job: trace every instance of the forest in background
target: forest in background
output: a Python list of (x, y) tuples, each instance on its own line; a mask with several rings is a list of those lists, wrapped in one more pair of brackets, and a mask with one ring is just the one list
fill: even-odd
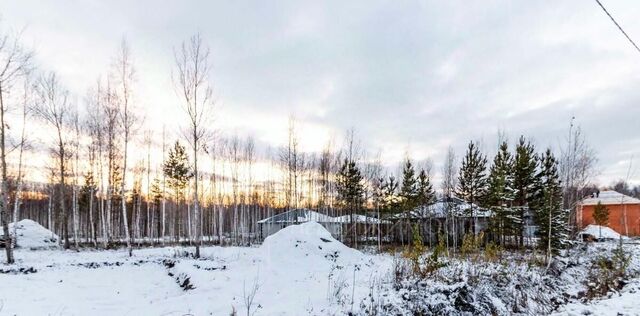
[[(409, 153), (397, 172), (383, 166), (378, 154), (362, 146), (353, 130), (347, 132), (343, 142), (329, 142), (321, 153), (302, 152), (295, 118), (290, 118), (287, 146), (259, 151), (253, 137), (223, 136), (215, 127), (216, 116), (209, 48), (198, 34), (174, 47), (172, 79), (184, 116), (176, 119), (183, 122), (181, 130), (170, 133), (143, 129), (144, 114), (136, 98), (136, 73), (128, 41), (123, 40), (104, 76), (83, 96), (73, 96), (63, 85), (55, 73), (42, 70), (34, 61), (34, 52), (22, 44), (19, 32), (3, 29), (0, 35), (0, 91), (2, 206), (0, 215), (5, 236), (9, 235), (7, 223), (24, 218), (33, 219), (63, 237), (65, 248), (87, 245), (107, 248), (111, 242), (124, 243), (131, 253), (134, 242), (164, 243), (186, 241), (198, 246), (204, 241), (242, 245), (258, 241), (256, 221), (292, 208), (308, 208), (333, 216), (368, 213), (373, 216), (399, 212), (433, 200), (436, 195), (443, 197), (455, 196), (494, 209), (501, 214), (501, 234), (516, 234), (522, 224), (521, 208), (540, 200), (533, 193), (547, 194), (545, 189), (553, 187), (554, 205), (546, 214), (561, 212), (568, 230), (575, 230), (575, 218), (571, 212), (579, 199), (599, 189), (592, 181), (597, 173), (597, 156), (580, 127), (571, 120), (565, 142), (557, 152), (538, 148), (524, 136), (511, 143), (505, 135), (499, 135), (501, 146), (485, 154), (476, 140), (471, 142), (460, 160), (452, 148), (448, 152), (436, 184), (432, 161), (414, 162)], [(48, 181), (36, 182), (28, 180), (26, 156), (35, 151), (48, 158), (48, 167), (37, 171)], [(627, 178), (613, 185), (614, 190), (634, 196), (640, 195), (640, 187), (629, 187)], [(155, 156), (158, 146), (163, 156), (159, 165)], [(169, 139), (168, 134), (178, 134), (182, 137)], [(496, 156), (489, 163), (487, 157), (494, 152)], [(539, 187), (544, 178), (548, 183)]]

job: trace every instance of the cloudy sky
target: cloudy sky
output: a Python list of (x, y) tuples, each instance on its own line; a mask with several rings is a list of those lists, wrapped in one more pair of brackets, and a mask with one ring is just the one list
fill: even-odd
[[(350, 127), (372, 153), (380, 151), (387, 166), (392, 166), (408, 152), (416, 159), (432, 158), (437, 170), (449, 145), (461, 155), (468, 140), (480, 140), (487, 153), (494, 153), (498, 131), (503, 130), (513, 142), (522, 133), (532, 138), (539, 147), (558, 147), (567, 133), (572, 116), (581, 127), (598, 153), (601, 185), (626, 176), (631, 158), (635, 156), (631, 180), (640, 184), (640, 73), (640, 56), (593, 1), (284, 1), (276, 2), (254, 1), (62, 1), (0, 0), (3, 27), (25, 28), (24, 40), (36, 50), (39, 68), (56, 71), (67, 86), (80, 99), (101, 74), (105, 74), (123, 36), (128, 38), (138, 70), (136, 92), (138, 105), (145, 109), (147, 126), (173, 125), (180, 114), (170, 77), (173, 61), (173, 47), (198, 31), (211, 48), (213, 59), (213, 77), (218, 108), (216, 127), (224, 132), (255, 136), (260, 144), (277, 146), (285, 142), (288, 116), (296, 116), (303, 150), (319, 150), (329, 138), (341, 139)], [(633, 38), (640, 42), (640, 5), (635, 1), (604, 1), (605, 5)]]

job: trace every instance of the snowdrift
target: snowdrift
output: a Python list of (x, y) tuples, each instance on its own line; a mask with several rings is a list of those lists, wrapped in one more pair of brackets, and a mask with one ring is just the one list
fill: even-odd
[(15, 226), (17, 236), (17, 242), (16, 247), (20, 248), (37, 249), (44, 249), (59, 248), (59, 237), (33, 220), (24, 219), (15, 223), (10, 223), (9, 226), (10, 233), (13, 237), (14, 227)]
[(585, 229), (580, 232), (581, 235), (590, 235), (595, 238), (602, 239), (618, 239), (622, 236), (622, 239), (628, 239), (628, 237), (621, 235), (614, 230), (610, 228), (605, 226), (593, 225), (588, 225)]
[(292, 264), (300, 267), (304, 267), (309, 263), (315, 266), (322, 265), (329, 267), (332, 263), (341, 264), (347, 264), (354, 263), (362, 259), (363, 254), (356, 250), (346, 246), (332, 236), (321, 224), (312, 221), (302, 224), (289, 226), (266, 238), (260, 248), (262, 252), (264, 260), (278, 265), (282, 268)]

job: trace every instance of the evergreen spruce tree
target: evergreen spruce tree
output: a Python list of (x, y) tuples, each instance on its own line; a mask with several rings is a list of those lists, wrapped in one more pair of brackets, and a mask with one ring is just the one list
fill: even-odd
[(596, 206), (595, 206), (593, 214), (593, 218), (595, 222), (595, 224), (599, 226), (599, 238), (603, 237), (602, 236), (601, 232), (602, 228), (602, 226), (607, 226), (609, 222), (609, 209), (599, 201), (598, 202)]
[(161, 201), (163, 196), (161, 180), (158, 178), (154, 178), (151, 184), (150, 193), (150, 198), (154, 205), (157, 206), (159, 205)]
[(538, 165), (538, 160), (536, 155), (534, 146), (522, 136), (521, 136), (517, 145), (514, 159), (513, 174), (514, 201), (513, 205), (515, 216), (513, 223), (514, 225), (514, 232), (518, 239), (518, 243), (521, 247), (523, 244), (525, 219), (530, 203), (535, 199), (536, 170)]
[(363, 206), (364, 200), (364, 188), (363, 177), (354, 160), (345, 159), (339, 170), (336, 180), (336, 188), (338, 195), (338, 201), (342, 207), (348, 211), (350, 216), (350, 221), (352, 224), (352, 229), (353, 237), (352, 242), (357, 245), (357, 241), (356, 222), (353, 215)]
[[(188, 163), (188, 157), (186, 153), (186, 148), (177, 141), (169, 151), (168, 159), (163, 163), (163, 171), (166, 177), (168, 186), (173, 190), (176, 202), (176, 212), (174, 218), (174, 223), (173, 223), (175, 231), (178, 232), (180, 216), (176, 216), (180, 213), (181, 202), (184, 195), (184, 191), (192, 175), (191, 169)], [(180, 236), (176, 232), (176, 240), (179, 240)]]
[(459, 197), (466, 200), (471, 206), (469, 209), (468, 215), (473, 219), (470, 231), (476, 234), (476, 217), (474, 204), (478, 203), (485, 196), (486, 192), (487, 179), (486, 178), (486, 168), (487, 160), (481, 153), (476, 144), (473, 141), (469, 143), (467, 151), (463, 159), (461, 168), (459, 172), (458, 185), (456, 189), (456, 192)]
[(164, 221), (162, 219), (162, 215), (160, 211), (161, 202), (163, 198), (163, 194), (161, 181), (159, 178), (155, 177), (152, 182), (150, 190), (150, 199), (153, 206), (153, 210), (156, 215), (155, 217), (157, 222), (157, 227), (156, 236), (165, 237), (162, 234)]
[[(95, 214), (89, 212), (94, 212), (91, 204), (95, 203), (96, 199), (97, 185), (92, 171), (89, 171), (84, 178), (85, 182), (80, 191), (78, 199), (78, 204), (79, 210), (88, 214), (87, 217), (92, 218)], [(90, 233), (92, 234), (91, 238), (95, 240), (95, 233), (96, 231), (95, 220), (89, 222), (90, 228)]]
[(95, 193), (97, 189), (97, 186), (94, 179), (93, 172), (89, 171), (84, 178), (85, 182), (80, 191), (78, 202), (80, 209), (88, 212), (90, 201), (91, 203), (91, 195), (93, 194), (95, 200)]
[(515, 215), (511, 207), (514, 199), (513, 178), (513, 157), (509, 151), (507, 141), (500, 143), (499, 151), (494, 158), (489, 174), (487, 196), (486, 194), (485, 203), (493, 212), (490, 229), (494, 238), (504, 245), (505, 237), (513, 234), (513, 230), (515, 221)]
[(383, 180), (382, 187), (382, 193), (383, 197), (382, 208), (383, 211), (389, 213), (396, 213), (400, 210), (402, 202), (401, 198), (398, 194), (399, 183), (393, 176), (389, 176), (388, 178)]
[(418, 176), (417, 183), (417, 205), (428, 205), (434, 202), (436, 197), (429, 175), (424, 171), (426, 170), (421, 170)]
[(186, 186), (192, 175), (188, 161), (188, 157), (186, 153), (186, 148), (177, 141), (176, 142), (173, 148), (170, 149), (168, 157), (163, 166), (164, 173), (167, 178), (169, 187), (174, 190), (176, 199), (180, 200), (182, 191)]
[(403, 168), (403, 175), (402, 184), (400, 190), (400, 195), (403, 200), (403, 206), (405, 210), (411, 210), (418, 206), (418, 200), (419, 196), (418, 191), (417, 182), (415, 174), (415, 170), (411, 161), (408, 157), (405, 161)]
[(568, 211), (563, 209), (562, 204), (563, 200), (561, 183), (559, 179), (557, 161), (549, 148), (540, 158), (541, 164), (537, 176), (535, 199), (532, 205), (534, 212), (534, 218), (538, 227), (537, 234), (539, 238), (539, 247), (545, 249), (549, 260), (551, 255), (557, 254), (559, 249), (565, 248), (568, 243), (568, 235), (569, 231), (568, 222)]

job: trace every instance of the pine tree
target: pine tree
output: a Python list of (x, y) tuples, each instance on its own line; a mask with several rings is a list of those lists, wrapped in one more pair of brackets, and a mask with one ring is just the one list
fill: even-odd
[(364, 188), (363, 177), (355, 161), (351, 160), (345, 158), (343, 163), (340, 168), (339, 172), (336, 179), (336, 188), (338, 195), (338, 203), (349, 212), (353, 235), (353, 241), (357, 247), (356, 230), (356, 222), (354, 219), (354, 214), (363, 206), (364, 200)]
[(411, 161), (408, 157), (405, 161), (403, 168), (403, 177), (402, 184), (400, 190), (400, 195), (403, 200), (403, 206), (406, 210), (410, 210), (418, 206), (418, 192), (417, 181), (415, 175), (415, 171)]
[(162, 183), (160, 179), (156, 177), (152, 182), (149, 194), (150, 194), (150, 198), (153, 205), (153, 211), (157, 214), (156, 218), (157, 224), (158, 229), (156, 233), (157, 236), (164, 237), (162, 234), (164, 222), (164, 216), (160, 212), (160, 207), (162, 202), (163, 196)]
[(485, 172), (487, 161), (480, 151), (476, 144), (472, 140), (469, 144), (459, 172), (458, 184), (456, 192), (459, 197), (468, 201), (471, 205), (467, 214), (473, 218), (471, 231), (475, 234), (476, 232), (476, 217), (474, 205), (483, 198), (486, 193), (487, 181)]
[(540, 158), (541, 164), (539, 170), (536, 176), (537, 180), (536, 186), (535, 199), (532, 205), (534, 212), (534, 218), (538, 226), (537, 235), (539, 238), (539, 247), (546, 249), (548, 259), (552, 254), (557, 254), (559, 249), (565, 248), (568, 243), (568, 235), (569, 231), (568, 222), (568, 212), (562, 208), (562, 187), (559, 179), (557, 161), (549, 148)]
[(435, 192), (431, 183), (430, 176), (424, 171), (426, 170), (421, 170), (418, 176), (417, 183), (417, 201), (418, 205), (429, 205), (435, 201)]
[[(178, 211), (180, 206), (183, 195), (183, 192), (187, 185), (192, 175), (190, 166), (188, 164), (188, 158), (185, 147), (181, 145), (177, 140), (173, 147), (169, 151), (169, 155), (163, 166), (163, 171), (167, 179), (167, 183), (170, 188), (173, 189), (176, 201), (177, 208), (174, 219), (173, 225), (177, 232), (179, 221)], [(176, 233), (176, 238), (181, 237)]]
[(161, 201), (163, 196), (161, 180), (158, 178), (154, 178), (151, 184), (150, 193), (150, 198), (153, 203), (157, 206), (159, 205)]
[(393, 176), (389, 176), (387, 179), (383, 179), (382, 188), (382, 209), (384, 212), (393, 213), (400, 211), (402, 200), (398, 193), (399, 184), (397, 180)]
[(596, 206), (595, 206), (593, 214), (593, 218), (595, 222), (599, 227), (599, 238), (603, 237), (602, 236), (601, 232), (602, 226), (607, 226), (609, 222), (609, 209), (599, 201), (598, 202)]
[(494, 158), (489, 174), (487, 196), (486, 194), (485, 203), (493, 212), (490, 228), (495, 238), (496, 236), (502, 245), (506, 236), (513, 234), (513, 230), (515, 222), (515, 218), (511, 207), (514, 199), (513, 178), (513, 157), (509, 151), (507, 141), (500, 143), (499, 151)]
[(89, 171), (84, 177), (85, 182), (83, 186), (80, 191), (79, 199), (78, 203), (81, 210), (88, 210), (92, 194), (95, 194), (97, 187), (94, 179), (93, 172)]
[(97, 186), (92, 171), (89, 171), (84, 177), (85, 182), (80, 191), (78, 202), (78, 206), (80, 211), (87, 212), (89, 220), (91, 238), (95, 240), (95, 234), (96, 230), (95, 223), (93, 220), (93, 204), (96, 199), (95, 194), (97, 190)]
[(192, 175), (190, 167), (188, 163), (188, 157), (186, 153), (186, 148), (177, 141), (169, 152), (169, 155), (163, 166), (164, 173), (168, 179), (169, 186), (174, 190), (176, 199), (180, 200), (182, 191), (186, 186)]
[(521, 136), (517, 145), (514, 159), (513, 174), (514, 201), (513, 205), (515, 214), (514, 223), (514, 232), (518, 239), (518, 245), (523, 246), (525, 218), (529, 205), (534, 199), (536, 176), (536, 171), (538, 164), (538, 160), (536, 155), (534, 146), (522, 136)]

